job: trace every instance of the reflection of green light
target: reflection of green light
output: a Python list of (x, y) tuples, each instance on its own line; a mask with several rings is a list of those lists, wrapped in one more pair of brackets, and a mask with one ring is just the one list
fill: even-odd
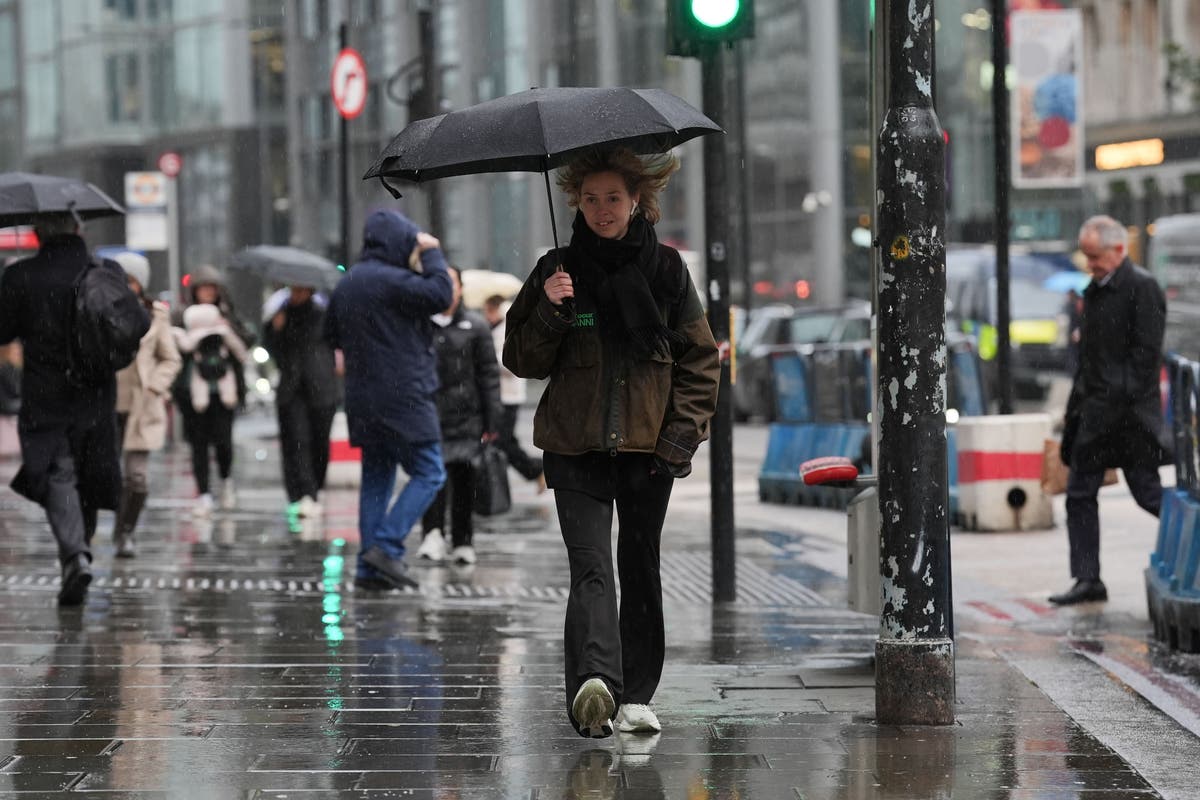
[(324, 559), (323, 564), (324, 572), (326, 577), (335, 576), (340, 576), (343, 570), (344, 564), (344, 557), (340, 555), (332, 554)]
[(323, 607), (326, 612), (336, 612), (340, 610), (340, 595), (335, 593), (325, 594), (323, 601)]
[(336, 613), (325, 613), (322, 618), (322, 622), (328, 625), (335, 625), (340, 619), (340, 615)]
[(327, 702), (327, 707), (331, 709), (338, 710), (343, 707), (343, 698), (339, 696), (330, 698)]
[(334, 549), (340, 549), (344, 547), (346, 542), (343, 538), (339, 538), (332, 540), (331, 544)]
[(325, 628), (325, 638), (330, 642), (341, 642), (344, 638), (344, 634), (341, 628), (334, 624), (327, 624)]

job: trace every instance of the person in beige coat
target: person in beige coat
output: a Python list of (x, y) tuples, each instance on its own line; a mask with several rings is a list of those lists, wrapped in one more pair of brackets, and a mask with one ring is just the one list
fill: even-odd
[(114, 528), (114, 541), (117, 557), (132, 558), (136, 555), (134, 531), (148, 495), (147, 467), (150, 451), (161, 449), (164, 444), (167, 425), (166, 402), (169, 398), (171, 386), (182, 365), (170, 323), (168, 307), (163, 303), (146, 300), (143, 290), (149, 280), (149, 263), (145, 257), (133, 252), (122, 252), (114, 258), (126, 272), (128, 284), (146, 306), (151, 318), (151, 327), (142, 339), (134, 362), (117, 374), (117, 410), (123, 456), (123, 477), (122, 492)]

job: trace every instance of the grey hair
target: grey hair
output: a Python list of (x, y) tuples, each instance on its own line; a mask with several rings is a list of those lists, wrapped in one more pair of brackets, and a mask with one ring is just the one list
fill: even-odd
[(1122, 224), (1112, 217), (1107, 215), (1095, 215), (1086, 220), (1080, 228), (1080, 238), (1088, 231), (1094, 231), (1098, 238), (1098, 243), (1103, 247), (1112, 247), (1118, 245), (1128, 247), (1128, 231)]
[(52, 236), (66, 234), (73, 234), (79, 232), (79, 224), (74, 216), (66, 213), (52, 214), (41, 217), (35, 222), (34, 229), (40, 241)]

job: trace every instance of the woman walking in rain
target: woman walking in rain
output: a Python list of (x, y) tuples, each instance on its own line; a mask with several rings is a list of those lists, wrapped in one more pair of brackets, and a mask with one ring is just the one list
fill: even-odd
[(330, 432), (338, 401), (338, 387), (334, 352), (323, 337), (326, 300), (311, 287), (291, 286), (269, 301), (267, 321), (263, 328), (263, 345), (279, 365), (280, 377), (276, 392), (276, 401), (284, 481), (289, 503), (288, 516), (318, 519), (322, 513), (318, 493), (324, 488), (330, 453)]
[(164, 446), (167, 423), (166, 402), (169, 398), (172, 384), (181, 368), (182, 360), (171, 329), (168, 306), (145, 298), (144, 291), (149, 282), (150, 266), (146, 257), (127, 250), (113, 257), (125, 271), (129, 288), (141, 299), (151, 319), (150, 329), (141, 340), (134, 361), (117, 374), (117, 396), (116, 405), (123, 456), (122, 471), (122, 490), (114, 528), (114, 542), (117, 557), (132, 558), (136, 556), (134, 535), (139, 517), (148, 496), (148, 464), (150, 451), (160, 450)]
[(184, 367), (174, 387), (175, 400), (184, 417), (185, 434), (191, 447), (193, 473), (197, 488), (197, 499), (192, 513), (200, 518), (210, 517), (217, 503), (211, 491), (209, 453), (215, 451), (220, 484), (219, 505), (227, 511), (236, 505), (236, 491), (232, 478), (233, 455), (233, 425), (236, 411), (242, 402), (244, 386), (243, 366), (248, 356), (248, 334), (244, 333), (223, 290), (220, 274), (213, 267), (205, 265), (198, 270), (192, 281), (192, 303), (182, 313), (183, 328), (174, 328), (177, 345), (184, 358)]
[[(417, 557), (437, 562), (449, 559), (454, 565), (467, 566), (476, 563), (477, 557), (473, 545), (473, 507), (476, 472), (472, 462), (484, 443), (496, 442), (502, 414), (499, 393), (498, 362), (488, 326), (484, 318), (463, 308), (460, 270), (448, 267), (454, 291), (452, 304), (447, 310), (432, 317), (440, 389), (436, 396), (442, 440), (442, 455), (448, 479), (422, 517), (423, 539)], [(446, 526), (448, 505), (451, 527)], [(447, 552), (447, 538), (452, 549)]]
[[(677, 250), (658, 243), (653, 226), (660, 217), (658, 196), (679, 164), (672, 154), (642, 158), (624, 149), (591, 152), (559, 171), (558, 182), (576, 213), (570, 246), (542, 257), (508, 312), (503, 364), (521, 378), (550, 378), (534, 418), (534, 444), (544, 450), (544, 475), (554, 495), (572, 575), (565, 624), (565, 685), (569, 719), (579, 734), (597, 738), (612, 735), (614, 716), (621, 731), (655, 733), (662, 728), (650, 705), (661, 676), (665, 647), (659, 564), (660, 536), (674, 479), (688, 476), (696, 447), (707, 437), (709, 420), (715, 409), (719, 375), (717, 349), (694, 286)], [(619, 521), (617, 563), (622, 589), (618, 610), (610, 537), (614, 505)]]

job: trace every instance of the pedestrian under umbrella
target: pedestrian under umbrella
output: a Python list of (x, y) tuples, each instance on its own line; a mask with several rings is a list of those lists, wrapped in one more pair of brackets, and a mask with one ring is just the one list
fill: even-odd
[[(663, 670), (665, 642), (659, 559), (660, 538), (674, 479), (688, 476), (694, 451), (708, 435), (709, 421), (715, 410), (719, 375), (718, 351), (694, 285), (678, 251), (658, 242), (653, 224), (660, 219), (659, 196), (679, 164), (672, 154), (642, 158), (626, 148), (589, 152), (568, 164), (557, 180), (576, 212), (570, 245), (541, 257), (509, 310), (503, 362), (516, 376), (550, 380), (534, 417), (534, 444), (544, 450), (544, 473), (555, 499), (572, 575), (564, 640), (566, 701), (569, 720), (580, 735), (597, 738), (612, 734), (614, 717), (621, 731), (655, 733), (662, 727), (650, 706)], [(618, 606), (610, 540), (614, 506), (619, 518), (617, 565), (622, 591)]]

